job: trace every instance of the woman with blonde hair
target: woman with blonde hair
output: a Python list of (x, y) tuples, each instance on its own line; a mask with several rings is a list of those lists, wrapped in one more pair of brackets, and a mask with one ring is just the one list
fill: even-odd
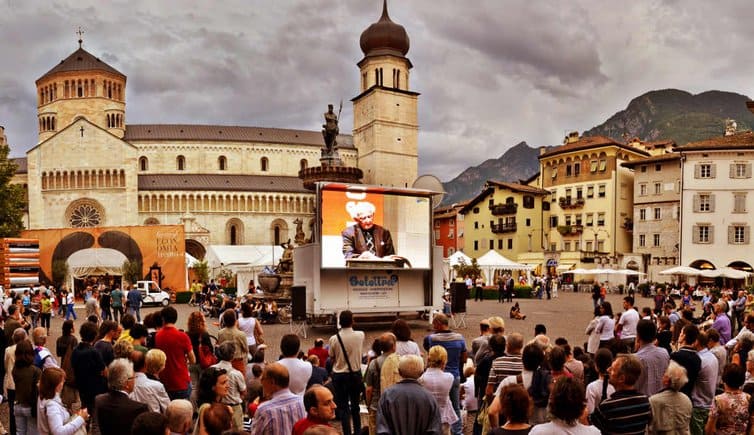
[(445, 348), (436, 344), (430, 348), (428, 355), (427, 369), (423, 375), (417, 381), (422, 385), (434, 396), (437, 401), (442, 421), (443, 434), (450, 434), (450, 426), (456, 422), (458, 418), (452, 406), (450, 399), (450, 393), (454, 380), (453, 375), (444, 371), (448, 356)]
[(40, 435), (71, 435), (85, 430), (85, 422), (90, 417), (86, 408), (80, 409), (73, 418), (62, 403), (60, 395), (65, 383), (65, 373), (62, 369), (55, 367), (50, 367), (45, 369), (42, 373), (39, 384), (38, 419), (37, 423)]
[(145, 359), (145, 367), (146, 373), (148, 378), (155, 380), (159, 380), (159, 373), (165, 368), (166, 362), (166, 354), (162, 350), (158, 349), (152, 349), (147, 352)]

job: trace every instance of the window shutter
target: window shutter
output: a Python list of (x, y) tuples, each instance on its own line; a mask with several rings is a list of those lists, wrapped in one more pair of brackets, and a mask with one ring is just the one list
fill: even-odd
[(745, 166), (745, 177), (747, 178), (751, 178), (752, 176), (752, 165), (751, 163), (747, 163)]
[(728, 244), (734, 244), (735, 240), (735, 227), (733, 226), (728, 226)]
[(735, 163), (731, 163), (729, 167), (729, 178), (733, 179), (736, 178), (736, 165)]
[(710, 164), (710, 178), (716, 178), (716, 164)]
[(698, 194), (695, 194), (693, 197), (693, 211), (695, 212), (699, 212), (700, 210), (700, 199)]
[(714, 226), (710, 225), (709, 224), (708, 230), (709, 238), (709, 243), (714, 243)]
[(696, 164), (694, 167), (694, 178), (701, 178), (701, 166), (700, 164)]
[(747, 244), (747, 246), (750, 242), (750, 228), (748, 225), (744, 227), (744, 244)]
[(715, 196), (714, 194), (710, 194), (709, 197), (709, 212), (714, 212), (715, 210)]
[(694, 225), (692, 229), (692, 242), (696, 244), (700, 243), (700, 229), (698, 225)]

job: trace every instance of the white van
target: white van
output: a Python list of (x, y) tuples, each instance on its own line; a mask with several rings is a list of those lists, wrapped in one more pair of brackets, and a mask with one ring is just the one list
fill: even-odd
[(137, 281), (136, 288), (141, 292), (142, 298), (142, 304), (147, 305), (157, 305), (168, 306), (170, 301), (170, 295), (161, 289), (155, 281)]

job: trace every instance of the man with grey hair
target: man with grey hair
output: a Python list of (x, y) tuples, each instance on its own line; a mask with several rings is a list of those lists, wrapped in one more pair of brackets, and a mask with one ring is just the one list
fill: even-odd
[(441, 434), (443, 429), (438, 405), (436, 400), (431, 393), (419, 384), (417, 380), (424, 371), (424, 364), (422, 358), (416, 355), (407, 355), (400, 358), (399, 373), (403, 379), (382, 393), (380, 398), (377, 415), (377, 434), (407, 435), (418, 434)]
[(383, 227), (374, 223), (375, 207), (371, 202), (362, 201), (354, 205), (349, 211), (356, 224), (348, 227), (342, 232), (343, 254), (346, 259), (355, 258), (366, 258), (383, 257), (396, 254), (393, 244), (390, 231)]
[(183, 399), (177, 399), (170, 402), (165, 412), (168, 423), (169, 430), (171, 435), (186, 435), (192, 428), (193, 407), (190, 401)]
[(51, 367), (59, 367), (58, 363), (49, 349), (45, 347), (47, 340), (47, 330), (43, 327), (35, 327), (32, 332), (32, 337), (35, 353), (34, 364), (41, 370)]
[(92, 421), (91, 434), (96, 435), (130, 435), (133, 422), (139, 415), (150, 410), (147, 405), (130, 399), (129, 395), (133, 390), (135, 378), (132, 362), (124, 358), (116, 358), (108, 367), (107, 372), (108, 392), (96, 396)]
[(675, 361), (670, 361), (662, 379), (663, 389), (649, 399), (653, 417), (649, 433), (689, 433), (689, 428), (692, 412), (692, 403), (688, 396), (679, 391), (688, 381), (686, 369)]

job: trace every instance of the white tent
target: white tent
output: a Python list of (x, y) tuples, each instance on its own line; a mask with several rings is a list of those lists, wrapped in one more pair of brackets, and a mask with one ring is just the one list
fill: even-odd
[(711, 278), (715, 278), (719, 277), (733, 279), (745, 279), (749, 277), (751, 273), (728, 267), (720, 267), (720, 268), (708, 270), (703, 270), (699, 271), (699, 275), (705, 277)]
[(679, 275), (694, 276), (698, 276), (701, 272), (701, 270), (686, 266), (676, 266), (659, 272), (660, 275)]
[(110, 275), (121, 276), (123, 263), (128, 260), (124, 254), (117, 250), (106, 248), (90, 248), (77, 251), (70, 256), (67, 260), (69, 270), (71, 278), (80, 279), (88, 276), (97, 275)]
[(531, 266), (515, 262), (503, 256), (494, 250), (491, 250), (486, 253), (477, 259), (477, 263), (487, 279), (487, 285), (494, 284), (490, 281), (494, 278), (496, 271), (505, 271), (522, 270), (529, 271), (531, 270)]
[(273, 267), (279, 262), (284, 250), (281, 246), (261, 245), (210, 245), (207, 249), (205, 259), (210, 269), (210, 274), (213, 278), (218, 275), (222, 269), (226, 269), (236, 274), (238, 296), (245, 295), (250, 280), (257, 280), (257, 276), (265, 266)]
[(449, 257), (448, 256), (446, 260), (451, 268), (461, 263), (462, 260), (467, 265), (471, 264), (472, 260), (469, 256), (465, 255), (462, 251), (457, 251)]

